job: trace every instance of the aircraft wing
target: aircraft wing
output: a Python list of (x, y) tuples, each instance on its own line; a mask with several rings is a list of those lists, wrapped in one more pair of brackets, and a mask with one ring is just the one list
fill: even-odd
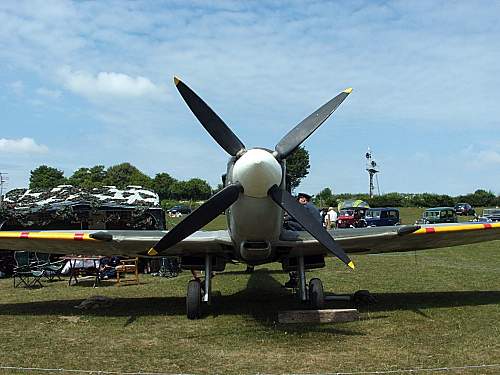
[[(82, 230), (80, 231), (0, 231), (0, 249), (7, 250), (25, 250), (59, 254), (100, 255), (115, 255), (134, 256), (143, 255), (165, 235), (166, 231), (110, 230), (101, 231), (95, 230)], [(163, 255), (185, 255), (205, 253), (222, 254), (231, 253), (234, 246), (226, 229), (218, 231), (200, 231), (196, 232), (167, 250)]]
[[(413, 225), (401, 226), (345, 229), (336, 229), (329, 232), (347, 253), (377, 253), (419, 250), (452, 246), (495, 240), (500, 240), (500, 223), (468, 223), (464, 224)], [(80, 230), (82, 231), (0, 231), (0, 249), (9, 250), (27, 250), (58, 254), (109, 255), (137, 256), (146, 254), (149, 249), (163, 237), (165, 231)], [(227, 230), (218, 231), (198, 231), (168, 249), (163, 255), (189, 255), (210, 253), (221, 255), (232, 255), (234, 246)], [(307, 232), (284, 231), (280, 240), (273, 245), (288, 249), (291, 256), (324, 254), (329, 255), (323, 246)]]
[[(376, 253), (409, 251), (454, 246), (494, 240), (500, 240), (500, 223), (460, 223), (456, 224), (415, 225), (384, 227), (358, 228), (348, 229), (336, 229), (329, 232), (347, 253)], [(290, 255), (307, 255), (328, 254), (320, 244), (308, 233), (303, 231), (299, 232), (285, 231), (282, 236), (279, 246), (290, 248)]]

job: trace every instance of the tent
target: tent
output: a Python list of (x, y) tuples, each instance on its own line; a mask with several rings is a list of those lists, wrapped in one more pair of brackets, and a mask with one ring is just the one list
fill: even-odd
[(366, 202), (362, 200), (358, 199), (359, 200), (351, 199), (349, 200), (341, 201), (338, 205), (338, 209), (339, 211), (343, 209), (356, 207), (363, 208), (370, 208), (369, 204)]

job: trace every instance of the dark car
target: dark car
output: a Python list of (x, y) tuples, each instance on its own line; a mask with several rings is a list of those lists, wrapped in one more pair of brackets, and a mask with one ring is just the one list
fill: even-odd
[(190, 214), (192, 211), (190, 207), (183, 205), (176, 205), (167, 210), (167, 213), (171, 215), (182, 214)]
[(364, 220), (366, 221), (367, 226), (392, 226), (400, 224), (400, 217), (399, 210), (394, 208), (371, 208), (366, 212)]
[(473, 207), (470, 204), (466, 203), (457, 203), (454, 208), (457, 215), (469, 216), (473, 216), (475, 215), (475, 211)]
[(500, 208), (496, 207), (498, 208), (487, 208), (483, 209), (483, 213), (481, 217), (480, 216), (479, 221), (490, 222), (500, 222)]
[(453, 207), (436, 207), (434, 208), (430, 208), (425, 210), (423, 214), (421, 219), (416, 222), (418, 223), (428, 224), (449, 223), (454, 223), (458, 222), (457, 216)]

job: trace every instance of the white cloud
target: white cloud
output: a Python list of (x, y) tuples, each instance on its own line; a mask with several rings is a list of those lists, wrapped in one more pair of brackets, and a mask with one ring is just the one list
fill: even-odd
[(13, 93), (18, 96), (22, 96), (24, 93), (24, 83), (21, 81), (16, 81), (11, 83), (10, 84), (10, 88)]
[(48, 147), (44, 145), (38, 144), (31, 138), (24, 137), (20, 139), (12, 139), (0, 138), (0, 152), (5, 153), (45, 153), (48, 151)]
[(488, 151), (481, 151), (478, 156), (478, 159), (484, 163), (500, 165), (500, 153), (496, 151), (490, 150), (486, 150)]
[(126, 74), (111, 72), (100, 72), (96, 76), (84, 71), (73, 71), (67, 67), (63, 67), (59, 72), (65, 87), (76, 94), (80, 95), (92, 100), (106, 98), (137, 98), (146, 97), (160, 99), (165, 94), (161, 88), (153, 83), (147, 78), (142, 76), (132, 77)]
[(37, 94), (44, 97), (51, 99), (58, 99), (60, 98), (62, 94), (61, 91), (57, 90), (52, 90), (45, 88), (41, 87), (36, 90), (36, 92)]

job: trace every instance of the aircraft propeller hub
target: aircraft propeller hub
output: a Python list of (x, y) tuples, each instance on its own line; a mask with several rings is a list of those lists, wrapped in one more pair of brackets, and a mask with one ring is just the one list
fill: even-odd
[(259, 149), (251, 149), (242, 155), (236, 162), (233, 168), (233, 181), (237, 181), (242, 185), (245, 195), (258, 198), (266, 197), (270, 188), (274, 185), (280, 185), (282, 178), (282, 167), (271, 153), (265, 150)]

